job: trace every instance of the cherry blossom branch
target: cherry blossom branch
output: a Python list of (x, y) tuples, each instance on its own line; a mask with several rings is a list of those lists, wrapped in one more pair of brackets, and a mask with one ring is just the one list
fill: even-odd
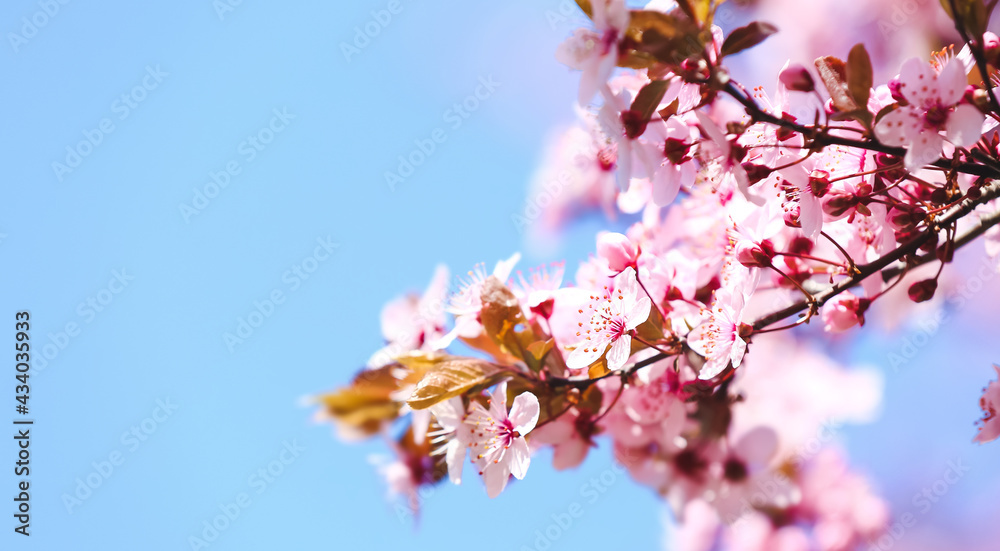
[[(731, 80), (723, 90), (745, 107), (747, 113), (754, 121), (770, 123), (801, 134), (812, 141), (816, 146), (839, 145), (864, 149), (884, 153), (898, 157), (903, 157), (907, 153), (904, 148), (885, 145), (872, 139), (858, 140), (829, 134), (820, 128), (801, 125), (795, 122), (776, 117), (763, 110), (753, 99), (742, 94)], [(938, 167), (978, 176), (983, 176), (996, 178), (1000, 177), (1000, 169), (973, 163), (955, 162), (940, 159), (931, 164)]]
[[(955, 250), (959, 249), (982, 235), (992, 227), (1000, 224), (1000, 210), (985, 216), (981, 216), (979, 224), (954, 239), (954, 246)], [(917, 259), (902, 266), (897, 266), (886, 269), (882, 273), (883, 280), (887, 281), (908, 270), (924, 265), (937, 259), (936, 255), (932, 254), (928, 254)]]
[[(756, 330), (763, 329), (769, 325), (809, 308), (819, 307), (835, 296), (859, 284), (868, 277), (883, 270), (893, 263), (915, 252), (943, 227), (950, 225), (971, 212), (974, 208), (1000, 196), (1000, 180), (993, 180), (982, 189), (982, 193), (977, 199), (967, 198), (935, 221), (932, 227), (871, 263), (858, 266), (858, 273), (839, 282), (813, 295), (812, 301), (801, 300), (756, 320), (751, 325)], [(1000, 218), (996, 218), (991, 225), (997, 223)], [(982, 228), (982, 232), (986, 232), (987, 227)]]

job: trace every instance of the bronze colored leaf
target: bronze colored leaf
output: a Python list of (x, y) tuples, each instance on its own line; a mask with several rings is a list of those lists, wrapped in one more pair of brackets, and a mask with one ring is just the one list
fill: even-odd
[(481, 293), (482, 307), (480, 314), (480, 320), (484, 328), (485, 333), (505, 352), (527, 362), (529, 361), (524, 349), (527, 345), (536, 340), (530, 329), (517, 330), (518, 325), (526, 325), (520, 305), (515, 295), (493, 275), (484, 282)]
[(757, 45), (762, 42), (769, 36), (779, 31), (775, 26), (768, 23), (755, 21), (745, 26), (735, 29), (724, 41), (719, 54), (723, 57), (732, 55)]
[(850, 92), (847, 82), (846, 67), (844, 61), (832, 56), (826, 56), (815, 59), (815, 65), (822, 81), (831, 97), (834, 105), (839, 111), (848, 112), (857, 110), (858, 106)]
[(867, 110), (868, 101), (873, 83), (873, 75), (870, 57), (863, 44), (859, 43), (854, 46), (849, 53), (846, 70), (848, 89), (858, 108)]
[(633, 44), (636, 52), (648, 54), (660, 62), (673, 66), (678, 65), (686, 59), (702, 55), (704, 51), (704, 42), (701, 30), (695, 22), (685, 17), (681, 17), (656, 11), (632, 10), (629, 26), (625, 33), (629, 41)]
[(462, 394), (478, 386), (489, 386), (505, 373), (500, 367), (486, 361), (470, 358), (446, 359), (431, 368), (423, 377), (417, 385), (407, 402), (414, 410), (425, 409), (437, 403)]
[(630, 107), (627, 118), (623, 113), (623, 121), (626, 127), (626, 134), (633, 138), (642, 135), (652, 116), (655, 112), (669, 86), (670, 82), (665, 80), (655, 80), (643, 86), (637, 94)]
[(399, 389), (399, 382), (392, 372), (394, 366), (385, 366), (380, 368), (360, 372), (351, 384), (328, 394), (319, 396), (317, 400), (323, 407), (326, 413), (336, 422), (347, 426), (363, 435), (373, 435), (379, 430), (384, 422), (393, 420), (398, 417), (401, 404), (391, 398), (391, 394)]
[(554, 339), (550, 339), (543, 341), (537, 341), (530, 344), (527, 348), (528, 351), (535, 360), (542, 362), (552, 348), (554, 343)]

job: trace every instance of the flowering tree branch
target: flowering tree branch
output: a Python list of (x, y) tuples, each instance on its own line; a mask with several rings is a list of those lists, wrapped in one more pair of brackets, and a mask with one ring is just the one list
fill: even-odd
[[(865, 384), (827, 366), (831, 360), (802, 351), (794, 329), (819, 318), (826, 333), (844, 332), (865, 323), (865, 314), (919, 265), (940, 262), (936, 275), (911, 283), (906, 293), (913, 303), (931, 299), (955, 251), (987, 233), (989, 252), (1000, 256), (1000, 237), (989, 231), (1000, 224), (1000, 140), (996, 128), (1000, 113), (989, 71), (1000, 65), (1000, 39), (984, 30), (990, 9), (980, 0), (947, 0), (965, 50), (908, 59), (889, 83), (875, 84), (871, 60), (863, 44), (854, 45), (845, 61), (828, 55), (814, 62), (828, 101), (808, 68), (785, 64), (772, 97), (759, 85), (751, 91), (729, 77), (727, 61), (779, 31), (772, 25), (757, 21), (724, 35), (712, 24), (718, 1), (680, 0), (674, 9), (630, 10), (622, 0), (578, 0), (594, 27), (578, 30), (558, 49), (557, 58), (580, 72), (581, 125), (566, 134), (553, 155), (554, 171), (576, 191), (564, 191), (567, 211), (581, 210), (576, 201), (598, 201), (605, 210), (642, 215), (625, 233), (600, 232), (595, 255), (579, 267), (574, 285), (564, 285), (562, 263), (514, 274), (519, 255), (498, 262), (490, 273), (480, 264), (448, 292), (447, 273), (440, 267), (424, 296), (400, 297), (382, 311), (386, 346), (348, 386), (319, 398), (322, 415), (333, 420), (347, 438), (393, 433), (396, 460), (387, 476), (411, 501), (418, 488), (448, 479), (460, 483), (465, 460), (474, 466), (492, 498), (502, 493), (511, 477), (524, 479), (534, 449), (552, 446), (555, 468), (578, 466), (601, 434), (610, 437), (616, 457), (640, 481), (670, 500), (678, 512), (703, 505), (729, 525), (749, 515), (773, 528), (815, 526), (831, 509), (802, 497), (813, 473), (839, 469), (825, 458), (794, 465), (787, 449), (802, 443), (789, 418), (842, 416), (843, 410), (784, 413), (775, 403), (808, 409), (832, 402), (801, 387), (852, 396)], [(979, 442), (1000, 437), (1000, 382), (985, 391)], [(783, 476), (788, 488), (741, 510), (760, 478)], [(845, 550), (876, 537), (885, 525), (847, 527)], [(460, 356), (447, 352), (457, 342), (477, 355)], [(972, 58), (983, 82), (969, 81)], [(806, 376), (810, 385), (785, 383)], [(842, 484), (860, 487), (852, 474)], [(879, 500), (864, 492), (854, 500)]]

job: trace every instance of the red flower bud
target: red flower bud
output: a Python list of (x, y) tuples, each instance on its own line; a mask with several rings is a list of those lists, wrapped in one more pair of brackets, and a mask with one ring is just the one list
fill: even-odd
[(915, 283), (910, 286), (908, 290), (908, 297), (914, 302), (919, 303), (929, 300), (933, 297), (937, 287), (937, 279), (927, 279)]
[(746, 171), (750, 186), (768, 177), (773, 172), (772, 168), (762, 165), (747, 162), (742, 164), (742, 168)]
[(664, 155), (672, 163), (676, 165), (681, 165), (686, 159), (691, 146), (684, 142), (675, 138), (667, 138), (664, 145)]
[(821, 170), (813, 170), (809, 177), (809, 186), (814, 196), (820, 198), (826, 195), (830, 188), (831, 183), (828, 172)]
[[(793, 137), (796, 133), (795, 131), (784, 127), (779, 126), (776, 131), (776, 136), (779, 141), (785, 141)], [(787, 112), (783, 112), (781, 118), (783, 120), (790, 122), (796, 122), (796, 118)]]

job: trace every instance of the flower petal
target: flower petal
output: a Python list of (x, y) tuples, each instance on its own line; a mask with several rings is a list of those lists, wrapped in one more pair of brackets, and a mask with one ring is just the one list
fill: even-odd
[(677, 196), (680, 189), (681, 177), (680, 168), (668, 162), (655, 171), (652, 181), (652, 196), (654, 203), (658, 206), (667, 206), (671, 204)]
[(467, 449), (458, 439), (453, 439), (447, 443), (446, 454), (446, 462), (448, 469), (450, 480), (455, 484), (460, 484), (463, 467)]
[(822, 230), (823, 218), (823, 214), (820, 199), (811, 194), (804, 196), (800, 195), (799, 204), (799, 220), (803, 233), (811, 239), (816, 239)]
[(732, 362), (734, 369), (739, 367), (746, 352), (747, 344), (743, 338), (736, 336), (733, 343), (731, 353), (728, 359)]
[(490, 498), (496, 498), (505, 488), (509, 479), (510, 473), (510, 466), (505, 458), (498, 463), (490, 463), (483, 467), (483, 478), (488, 494)]
[(985, 117), (978, 109), (971, 105), (964, 104), (956, 107), (954, 111), (950, 114), (946, 123), (946, 136), (951, 143), (958, 147), (967, 147), (971, 146), (977, 142), (981, 136), (982, 128)]
[(495, 390), (491, 393), (490, 406), (491, 412), (496, 411), (502, 411), (505, 417), (507, 412), (506, 407), (507, 383), (506, 379), (496, 386)]
[(614, 341), (607, 356), (607, 369), (614, 371), (622, 368), (631, 354), (631, 337), (628, 335), (623, 335)]
[(493, 274), (500, 282), (505, 284), (509, 278), (514, 266), (518, 263), (521, 257), (520, 252), (515, 252), (512, 256), (505, 260), (498, 261), (494, 269)]
[(635, 271), (630, 265), (618, 275), (614, 280), (614, 291), (624, 297), (630, 302), (638, 295), (639, 288)]
[(605, 352), (607, 345), (607, 341), (582, 341), (569, 355), (566, 360), (567, 367), (570, 369), (584, 369), (588, 367), (600, 358)]
[(912, 142), (904, 158), (905, 168), (909, 171), (914, 171), (925, 165), (932, 163), (940, 159), (944, 139), (936, 132), (929, 130), (920, 133), (918, 137)]
[(736, 453), (745, 460), (750, 463), (763, 466), (767, 464), (777, 449), (778, 445), (778, 436), (772, 428), (765, 426), (758, 426), (744, 434), (734, 446)]
[(510, 445), (505, 456), (501, 462), (509, 461), (511, 474), (519, 480), (524, 478), (527, 472), (530, 462), (530, 452), (526, 440), (523, 438), (516, 438)]
[(450, 399), (432, 406), (428, 409), (434, 416), (441, 427), (447, 430), (456, 430), (462, 423), (465, 413), (461, 397), (456, 396)]
[(629, 331), (633, 330), (648, 319), (651, 308), (651, 300), (647, 297), (642, 297), (635, 302), (627, 314), (627, 321), (625, 327)]
[(557, 470), (563, 470), (579, 466), (587, 456), (589, 449), (589, 445), (581, 438), (572, 438), (554, 448), (553, 459), (553, 467)]
[(940, 99), (943, 105), (950, 106), (958, 102), (962, 97), (966, 89), (967, 81), (966, 74), (963, 64), (957, 57), (953, 57), (941, 70), (937, 77), (938, 88), (940, 95)]
[(911, 104), (922, 105), (936, 98), (938, 94), (936, 79), (936, 73), (930, 64), (916, 56), (905, 61), (901, 67), (899, 78), (902, 94)]
[(532, 392), (523, 392), (516, 397), (513, 404), (508, 418), (514, 426), (514, 429), (522, 435), (529, 433), (535, 426), (539, 417), (540, 407), (537, 397)]
[(919, 131), (922, 124), (916, 111), (912, 106), (902, 106), (884, 116), (874, 128), (876, 136), (881, 143), (891, 146), (904, 146), (912, 141), (915, 136), (919, 135)]
[(729, 357), (725, 355), (717, 355), (706, 359), (708, 360), (705, 363), (702, 367), (697, 377), (702, 380), (709, 380), (715, 377), (724, 371), (729, 366)]
[(695, 352), (703, 357), (707, 357), (709, 341), (706, 331), (710, 330), (711, 324), (711, 320), (707, 320), (689, 332), (686, 338), (688, 346)]

